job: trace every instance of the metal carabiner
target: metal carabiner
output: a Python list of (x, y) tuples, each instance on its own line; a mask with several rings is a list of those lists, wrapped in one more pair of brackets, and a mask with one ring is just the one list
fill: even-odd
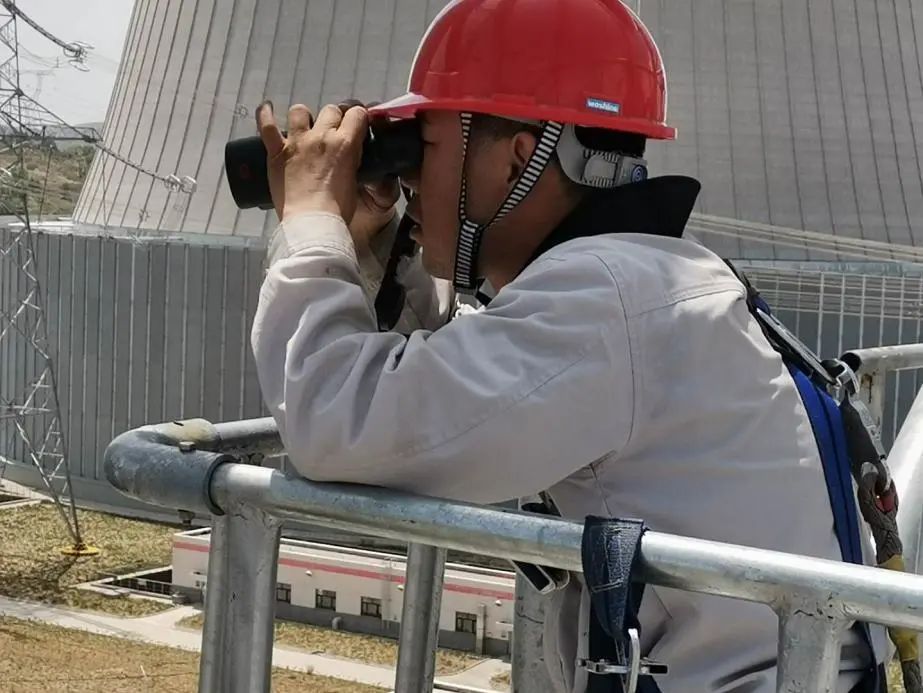
[(628, 629), (628, 645), (627, 662), (622, 663), (605, 660), (590, 660), (581, 658), (576, 660), (577, 667), (584, 669), (591, 675), (617, 675), (622, 676), (623, 686), (623, 693), (636, 693), (639, 676), (657, 676), (667, 674), (669, 669), (667, 665), (659, 662), (641, 658), (640, 639), (638, 629)]

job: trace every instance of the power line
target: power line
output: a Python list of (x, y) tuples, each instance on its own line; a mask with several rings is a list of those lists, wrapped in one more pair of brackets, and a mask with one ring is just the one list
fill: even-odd
[[(12, 129), (18, 129), (26, 139), (45, 140), (76, 140), (86, 142), (127, 167), (161, 182), (170, 190), (176, 192), (193, 193), (197, 186), (196, 180), (188, 176), (180, 177), (175, 174), (162, 175), (130, 160), (104, 144), (98, 131), (94, 128), (75, 126), (70, 124), (45, 107), (21, 92), (18, 97), (22, 103), (22, 111), (25, 115), (17, 115), (10, 113), (0, 113)], [(0, 83), (5, 79), (0, 76)]]
[(0, 0), (0, 4), (15, 17), (22, 20), (47, 39), (60, 47), (73, 66), (83, 71), (87, 70), (85, 63), (88, 52), (93, 46), (80, 42), (67, 42), (59, 38), (44, 28), (19, 9), (14, 0)]
[[(17, 114), (4, 109), (3, 115), (13, 130), (19, 129), (31, 139), (46, 140), (80, 140), (92, 145), (102, 152), (127, 167), (161, 182), (171, 191), (192, 194), (197, 186), (195, 179), (189, 176), (180, 177), (176, 174), (162, 175), (130, 160), (105, 144), (99, 132), (92, 128), (83, 128), (72, 125), (21, 91), (19, 83), (18, 40), (15, 47), (11, 46), (8, 36), (0, 36), (0, 40), (13, 50), (15, 59), (4, 63), (0, 72), (0, 92), (4, 91), (3, 87), (13, 92), (10, 97), (17, 100)], [(12, 0), (0, 0), (0, 4), (15, 18), (21, 19), (46, 38), (62, 48), (72, 64), (81, 69), (87, 69), (85, 63), (91, 46), (80, 42), (66, 42), (52, 34), (22, 12)], [(16, 81), (9, 79), (15, 61)], [(111, 60), (102, 56), (102, 60)], [(40, 60), (40, 56), (33, 56)]]

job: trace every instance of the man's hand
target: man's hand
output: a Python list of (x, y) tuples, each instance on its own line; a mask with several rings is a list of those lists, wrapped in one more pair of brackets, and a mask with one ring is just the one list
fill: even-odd
[(268, 156), (270, 187), (277, 212), (282, 220), (306, 212), (326, 212), (338, 215), (349, 224), (357, 207), (358, 188), (356, 176), (361, 157), (362, 144), (368, 129), (368, 114), (364, 108), (351, 108), (344, 113), (339, 107), (330, 105), (321, 110), (315, 122), (309, 109), (303, 105), (291, 106), (288, 116), (288, 137), (283, 137), (276, 122), (271, 104), (263, 104), (257, 112), (257, 122)]
[(305, 212), (327, 212), (339, 216), (347, 223), (357, 247), (362, 247), (391, 220), (399, 193), (397, 181), (370, 186), (359, 186), (356, 176), (369, 123), (367, 110), (360, 105), (327, 106), (322, 109), (315, 122), (309, 109), (302, 105), (291, 106), (288, 117), (288, 137), (283, 137), (275, 119), (271, 103), (266, 102), (257, 110), (257, 124), (268, 155), (268, 169), (271, 194), (280, 221)]
[[(396, 215), (396, 204), (400, 196), (400, 185), (397, 179), (391, 179), (374, 184), (360, 185), (358, 202), (355, 214), (349, 226), (351, 233), (356, 244), (360, 249), (371, 241)], [(357, 106), (368, 109), (379, 102), (364, 103), (357, 100), (349, 99), (338, 104), (344, 112), (350, 108)]]
[(400, 186), (397, 179), (392, 179), (373, 185), (360, 185), (358, 196), (358, 202), (355, 213), (349, 225), (350, 232), (358, 249), (362, 249), (369, 244), (374, 237), (387, 226), (397, 213), (395, 205), (400, 195)]

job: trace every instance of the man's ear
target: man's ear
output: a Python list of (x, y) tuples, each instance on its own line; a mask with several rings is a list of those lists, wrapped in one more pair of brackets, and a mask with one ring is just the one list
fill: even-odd
[(513, 186), (522, 174), (537, 145), (537, 138), (531, 132), (525, 131), (520, 131), (510, 139), (510, 146), (511, 162), (508, 181), (508, 185)]

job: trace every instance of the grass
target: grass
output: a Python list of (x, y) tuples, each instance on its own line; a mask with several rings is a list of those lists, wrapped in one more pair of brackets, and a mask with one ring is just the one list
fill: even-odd
[[(181, 650), (67, 629), (40, 623), (0, 617), (0, 693), (41, 693), (63, 691), (70, 693), (132, 693), (145, 692), (168, 693), (194, 693), (197, 688), (198, 654)], [(380, 688), (276, 668), (273, 673), (272, 690), (276, 693), (380, 693)]]
[(77, 584), (128, 572), (169, 565), (171, 561), (171, 537), (176, 529), (165, 525), (126, 519), (99, 513), (80, 511), (79, 518), (82, 533), (86, 542), (102, 550), (98, 556), (77, 558), (62, 555), (59, 550), (70, 542), (59, 513), (50, 503), (0, 510), (0, 595), (77, 608), (104, 611), (124, 616), (150, 615), (172, 607), (167, 603), (127, 597), (111, 597), (74, 588)]
[(24, 192), (28, 191), (28, 208), (31, 215), (71, 215), (96, 150), (91, 146), (87, 145), (70, 148), (65, 151), (56, 151), (28, 144), (22, 148), (24, 168), (19, 168), (17, 155), (7, 152), (0, 154), (0, 168), (9, 169), (10, 175), (4, 178), (5, 185), (0, 191), (0, 199), (5, 213), (23, 211)]
[(906, 693), (903, 685), (900, 662), (895, 659), (889, 664), (887, 677), (889, 684), (889, 693)]
[[(275, 643), (309, 651), (313, 653), (322, 653), (368, 663), (395, 666), (397, 659), (397, 641), (382, 637), (338, 631), (311, 625), (277, 620), (275, 628)], [(439, 649), (437, 653), (436, 667), (438, 675), (447, 675), (461, 672), (480, 662), (483, 659), (467, 652), (443, 649)], [(201, 629), (203, 620), (202, 615), (198, 614), (181, 620), (177, 625), (182, 627)]]
[[(0, 595), (77, 608), (103, 611), (124, 616), (143, 616), (169, 609), (170, 605), (145, 599), (110, 597), (75, 589), (73, 585), (117, 574), (167, 565), (171, 562), (171, 537), (177, 528), (86, 511), (80, 513), (81, 528), (88, 542), (102, 550), (100, 556), (75, 559), (61, 555), (59, 550), (69, 542), (57, 511), (48, 503), (0, 511)], [(108, 665), (117, 658), (123, 667), (135, 666), (136, 672), (120, 674), (106, 682), (106, 691), (194, 691), (195, 676), (181, 671), (195, 671), (197, 656), (166, 648), (138, 644), (0, 617), (0, 693), (58, 690), (96, 691), (101, 671), (114, 671)], [(398, 644), (387, 638), (342, 632), (305, 624), (277, 621), (276, 643), (376, 664), (395, 665)], [(95, 638), (115, 652), (94, 674), (89, 663), (82, 679), (92, 686), (75, 681), (61, 687), (40, 685), (39, 679), (50, 682), (65, 675), (82, 650), (66, 649)], [(364, 693), (380, 689), (311, 677), (308, 689), (298, 673), (280, 671), (275, 673), (274, 692), (313, 690), (319, 693)], [(440, 675), (458, 673), (481, 661), (470, 653), (440, 649), (437, 655), (437, 670)], [(58, 638), (74, 661), (62, 665), (60, 673), (47, 672), (44, 679), (36, 668), (41, 662), (54, 666), (44, 643)], [(904, 693), (898, 662), (889, 666), (890, 693)], [(150, 675), (153, 671), (142, 660), (145, 655), (157, 660), (160, 673), (146, 682), (139, 667), (144, 666)], [(9, 648), (32, 642), (31, 653), (18, 659)], [(499, 690), (508, 690), (509, 674), (498, 676), (490, 683)], [(191, 628), (201, 628), (201, 614), (182, 620), (179, 625)], [(131, 659), (123, 660), (120, 648), (131, 649)], [(27, 662), (21, 671), (9, 668), (17, 661)], [(187, 669), (177, 670), (170, 662), (181, 662)], [(28, 679), (8, 688), (13, 679)], [(119, 680), (130, 682), (123, 688), (116, 685)], [(34, 654), (42, 651), (41, 661)]]
[(511, 688), (511, 672), (508, 671), (493, 675), (490, 681), (491, 687), (499, 691), (509, 691)]

